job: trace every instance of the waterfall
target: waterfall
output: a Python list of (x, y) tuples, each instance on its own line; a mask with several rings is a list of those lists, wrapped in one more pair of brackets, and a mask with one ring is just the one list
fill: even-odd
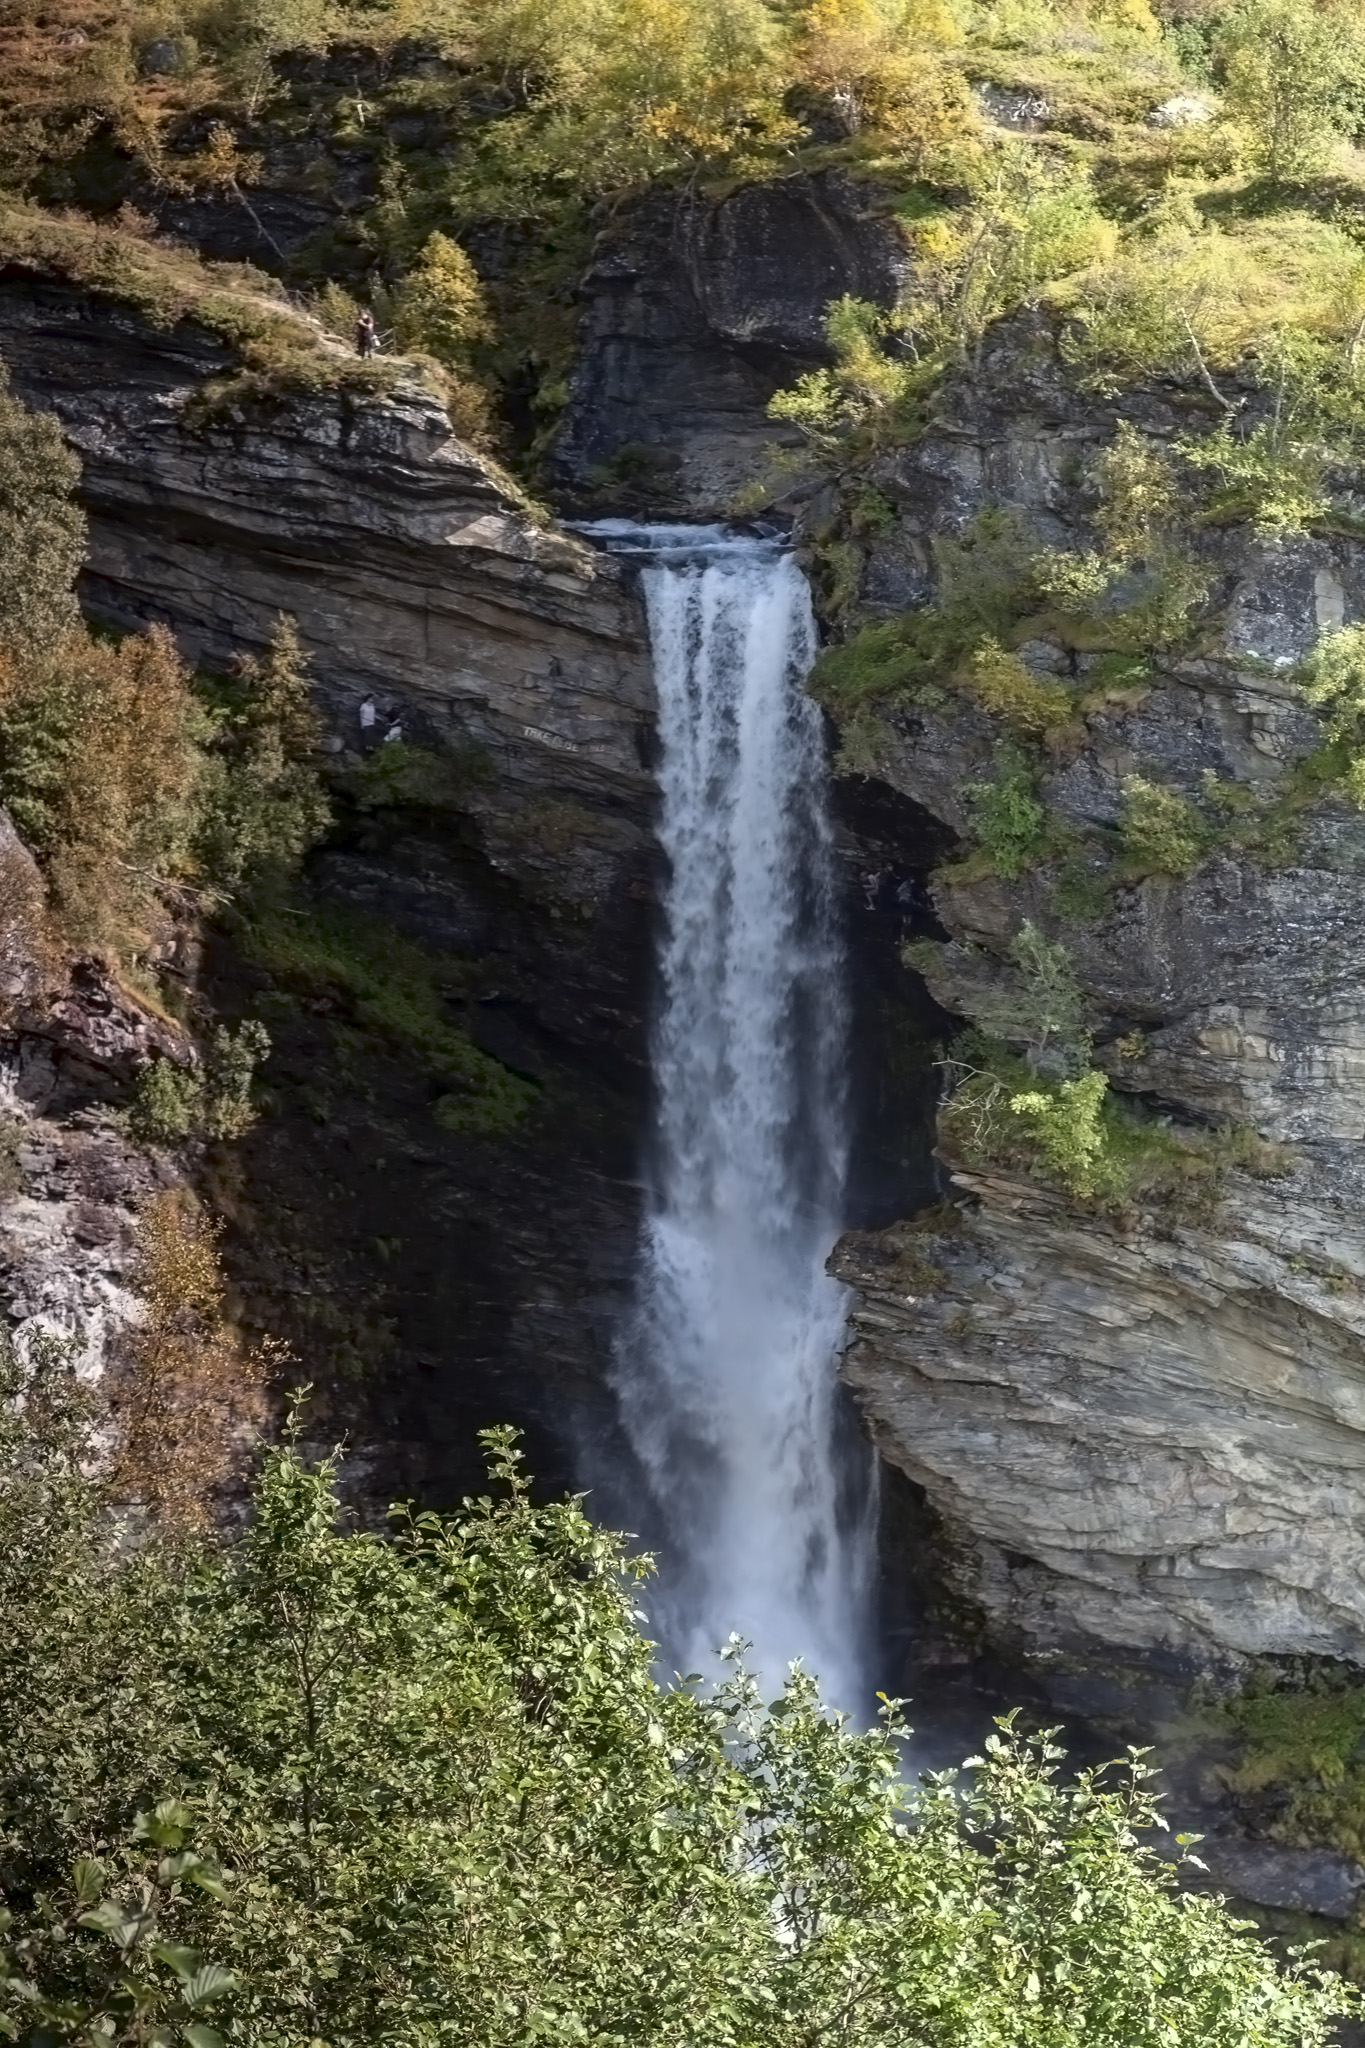
[(678, 1669), (705, 1671), (731, 1631), (751, 1641), (753, 1665), (772, 1689), (795, 1657), (819, 1674), (826, 1696), (850, 1709), (861, 1704), (871, 1462), (844, 1412), (835, 1369), (844, 1320), (843, 1291), (824, 1271), (839, 1228), (846, 1150), (844, 967), (819, 711), (801, 688), (817, 648), (809, 591), (798, 565), (778, 544), (710, 528), (638, 528), (606, 521), (595, 530), (613, 549), (640, 555), (659, 703), (661, 841), (669, 867), (652, 1056), (657, 1107), (634, 1313), (620, 1343), (615, 1377), (624, 1425), (651, 1498), (647, 1522), (662, 1559), (650, 1614), (665, 1659)]

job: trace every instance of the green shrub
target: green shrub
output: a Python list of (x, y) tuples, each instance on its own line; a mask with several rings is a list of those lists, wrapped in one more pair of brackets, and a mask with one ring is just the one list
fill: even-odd
[(205, 1130), (214, 1138), (229, 1139), (241, 1136), (256, 1118), (250, 1097), (255, 1070), (269, 1053), (271, 1042), (267, 1030), (259, 1021), (247, 1020), (233, 1032), (219, 1025), (214, 1031), (205, 1061), (203, 1115)]
[(948, 1063), (951, 1091), (939, 1114), (939, 1133), (951, 1156), (974, 1168), (998, 1166), (1036, 1175), (1078, 1199), (1118, 1196), (1121, 1184), (1111, 1162), (1105, 1107), (1109, 1084), (1103, 1074), (1089, 1067), (1065, 1080), (1042, 1081), (1020, 1057), (988, 1034), (973, 1031), (953, 1044)]
[(1181, 442), (1181, 450), (1193, 466), (1214, 472), (1223, 486), (1210, 502), (1209, 513), (1213, 519), (1249, 519), (1255, 531), (1268, 537), (1304, 531), (1327, 516), (1331, 508), (1324, 484), (1329, 458), (1326, 448), (1296, 439), (1289, 423), (1263, 423), (1238, 433), (1226, 419), (1211, 436)]
[(1210, 832), (1193, 805), (1180, 792), (1135, 774), (1123, 779), (1119, 839), (1122, 860), (1132, 872), (1185, 876), (1194, 870), (1209, 850)]
[(216, 1027), (200, 1066), (182, 1067), (163, 1057), (152, 1058), (138, 1073), (128, 1114), (129, 1129), (142, 1141), (175, 1144), (202, 1134), (219, 1140), (241, 1137), (256, 1119), (250, 1095), (256, 1068), (270, 1051), (270, 1038), (263, 1024), (248, 1019), (234, 1031)]
[(359, 812), (370, 813), (400, 808), (460, 812), (467, 809), (471, 792), (490, 783), (495, 773), (488, 753), (473, 744), (435, 749), (399, 739), (385, 743), (360, 759), (349, 758), (329, 778)]
[(81, 473), (79, 459), (67, 446), (55, 416), (27, 409), (11, 396), (7, 374), (0, 364), (0, 655), (31, 657), (51, 650), (80, 625), (73, 586), (85, 552), (86, 524), (73, 496)]
[[(1089, 1065), (1089, 1040), (1082, 1030), (1069, 1044), (1061, 1032), (1076, 1029), (1074, 1015), (1063, 1018), (1052, 1059), (1033, 1051), (1028, 1059), (992, 1033), (1009, 1030), (1017, 1041), (1038, 1024), (1028, 1013), (1039, 998), (1017, 984), (974, 1005), (986, 1028), (969, 1031), (953, 1044), (946, 1064), (951, 1090), (939, 1114), (939, 1132), (949, 1157), (973, 1168), (999, 1167), (1036, 1177), (1076, 1199), (1122, 1213), (1146, 1206), (1207, 1223), (1221, 1198), (1230, 1170), (1274, 1180), (1292, 1169), (1292, 1153), (1242, 1126), (1177, 1128), (1110, 1087), (1105, 1073)], [(1055, 956), (1044, 964), (1049, 977), (1066, 972)], [(1043, 1002), (1056, 1012), (1056, 996), (1050, 993)]]
[(1021, 1121), (1042, 1163), (1069, 1193), (1084, 1198), (1099, 1192), (1105, 1183), (1106, 1134), (1099, 1115), (1108, 1089), (1107, 1077), (1093, 1068), (1082, 1075), (1047, 1089), (1029, 1089), (1008, 1097), (1008, 1114)]
[(280, 616), (265, 655), (242, 662), (235, 677), (214, 687), (210, 703), (211, 728), (200, 773), (194, 840), (196, 863), (214, 895), (226, 900), (257, 901), (279, 895), (296, 876), (305, 854), (324, 834), (331, 820), (330, 805), (315, 763), (322, 724), (311, 702), (308, 666), (292, 619)]
[(1334, 143), (1355, 126), (1359, 116), (1358, 80), (1365, 65), (1365, 38), (1356, 7), (1346, 4), (1311, 5), (1308, 0), (1240, 0), (1219, 19), (1215, 44), (1227, 106), (1245, 128), (1247, 153), (1254, 164), (1275, 185), (1306, 179), (1327, 166)]
[(1324, 635), (1300, 671), (1306, 699), (1323, 713), (1326, 736), (1326, 764), (1355, 804), (1365, 809), (1365, 625), (1356, 624)]
[(989, 860), (994, 873), (1007, 880), (1015, 880), (1051, 850), (1055, 836), (1045, 807), (1037, 793), (1035, 775), (1025, 755), (1006, 741), (995, 749), (996, 780), (966, 785), (962, 793), (969, 807), (975, 841)]
[(491, 415), (487, 397), (478, 387), (472, 370), (475, 346), (492, 338), (491, 318), (481, 282), (467, 253), (449, 237), (439, 231), (428, 237), (411, 269), (388, 299), (389, 319), (395, 344), (405, 353), (431, 356), (448, 372), (452, 381), (447, 394), (456, 431), (475, 441), (486, 440), (491, 433)]
[(966, 682), (971, 694), (990, 715), (1024, 738), (1041, 738), (1058, 732), (1074, 720), (1076, 705), (1071, 692), (1059, 681), (1034, 675), (1014, 652), (1007, 652), (996, 639), (985, 638), (972, 654), (966, 666)]
[(973, 1022), (994, 1036), (1023, 1048), (1028, 1067), (1035, 1072), (1046, 1069), (1070, 1074), (1087, 1064), (1090, 1043), (1085, 1001), (1066, 945), (1050, 940), (1027, 918), (1009, 946), (1010, 984), (987, 989), (972, 1005)]
[[(354, 1526), (339, 1500), (339, 1457), (309, 1465), (295, 1423), (261, 1461), (246, 1515), (217, 1541), (175, 1540), (153, 1526), (135, 1543), (102, 1541), (110, 1504), (81, 1391), (40, 1368), (0, 1382), (0, 1620), (8, 1646), (0, 1709), (0, 1859), (6, 1898), (0, 2029), (27, 2041), (51, 2002), (50, 2048), (95, 2042), (141, 2047), (213, 2048), (219, 2036), (185, 2014), (201, 1953), (215, 1958), (213, 2019), (224, 2041), (260, 2048), (423, 2042), (525, 2048), (530, 2040), (792, 2048), (791, 2043), (1118, 2043), (1133, 2048), (1326, 2048), (1335, 2015), (1358, 2009), (1353, 1993), (1300, 1959), (1283, 1965), (1149, 1843), (1158, 1823), (1142, 1761), (1064, 1774), (1058, 1747), (1003, 1717), (963, 1772), (917, 1778), (903, 1769), (905, 1729), (892, 1708), (871, 1731), (828, 1714), (798, 1667), (771, 1703), (731, 1660), (714, 1687), (661, 1681), (638, 1607), (646, 1567), (572, 1501), (535, 1501), (509, 1431), (488, 1432), (489, 1490), (449, 1515), (397, 1513), (389, 1536)], [(111, 1868), (84, 1863), (75, 1890), (137, 1903), (131, 1923), (99, 1907), (54, 1941), (75, 1863), (98, 1845)], [(122, 1850), (148, 1781), (194, 1792), (195, 1809), (157, 1805), (132, 1856)], [(120, 1933), (133, 1989), (106, 2001), (114, 1959), (98, 1934)], [(175, 1944), (143, 1941), (161, 1916)], [(113, 2004), (113, 2028), (83, 2024)]]
[(914, 423), (914, 401), (934, 379), (918, 359), (890, 353), (885, 344), (900, 326), (896, 314), (847, 295), (830, 305), (826, 320), (826, 336), (835, 364), (804, 374), (792, 387), (777, 392), (766, 407), (769, 419), (799, 427), (819, 450), (831, 455), (842, 453), (854, 437), (866, 450), (883, 446), (903, 436)]
[(149, 1143), (176, 1143), (188, 1139), (198, 1127), (203, 1103), (203, 1080), (196, 1068), (180, 1067), (167, 1058), (155, 1057), (137, 1073), (129, 1115), (129, 1127), (136, 1138)]

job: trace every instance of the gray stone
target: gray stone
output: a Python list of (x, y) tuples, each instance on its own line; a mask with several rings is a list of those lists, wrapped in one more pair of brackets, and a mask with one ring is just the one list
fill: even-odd
[(658, 191), (624, 212), (603, 235), (584, 285), (579, 359), (552, 459), (558, 480), (568, 490), (618, 504), (638, 503), (700, 517), (725, 515), (735, 491), (763, 470), (765, 448), (800, 438), (767, 419), (765, 408), (773, 393), (827, 356), (823, 325), (830, 303), (847, 293), (888, 306), (899, 297), (910, 263), (904, 240), (873, 189), (831, 172), (741, 187), (721, 199)]
[[(1343, 795), (1321, 801), (1301, 820), (1293, 857), (1270, 863), (1224, 845), (1184, 878), (1154, 875), (1113, 891), (1093, 922), (1060, 922), (1049, 873), (936, 884), (935, 907), (951, 938), (926, 969), (932, 995), (959, 1015), (1009, 1011), (1009, 947), (1025, 917), (1067, 945), (1096, 1037), (1096, 1058), (1114, 1082), (1181, 1122), (1246, 1125), (1293, 1150), (1261, 1160), (1266, 1179), (1230, 1172), (1222, 1199), (1175, 1209), (1155, 1197), (1112, 1216), (1006, 1172), (956, 1169), (956, 1228), (928, 1230), (909, 1269), (865, 1237), (845, 1240), (834, 1267), (856, 1291), (845, 1370), (882, 1452), (920, 1486), (942, 1522), (958, 1594), (984, 1615), (993, 1641), (1095, 1678), (1115, 1650), (1226, 1673), (1228, 1660), (1307, 1653), (1365, 1661), (1365, 818)], [(1322, 634), (1365, 616), (1365, 546), (1349, 537), (1304, 536), (1271, 543), (1236, 529), (1194, 542), (1223, 622), (1194, 658), (1154, 665), (1145, 683), (1090, 706), (1083, 733), (1061, 744), (1041, 783), (1050, 811), (1082, 835), (1117, 824), (1124, 778), (1137, 772), (1204, 804), (1207, 778), (1271, 800), (1322, 736), (1293, 671)], [(1054, 545), (1091, 546), (1089, 470), (1114, 421), (1058, 374), (1055, 335), (1041, 316), (1000, 329), (981, 375), (964, 379), (922, 442), (879, 459), (875, 481), (900, 510), (899, 546), (924, 553), (985, 504), (1003, 504)], [(998, 730), (964, 696), (890, 713), (879, 769), (889, 787), (966, 836), (971, 822), (964, 786), (992, 775)], [(1148, 391), (1125, 400), (1135, 425), (1158, 443), (1185, 430), (1164, 396)], [(1031, 667), (1047, 669), (1046, 645), (1023, 650)]]
[(1042, 96), (1024, 89), (1015, 89), (990, 85), (974, 87), (975, 98), (985, 118), (995, 125), (1019, 132), (1036, 132), (1046, 125), (1052, 111), (1049, 102)]
[(180, 39), (173, 37), (158, 37), (144, 46), (138, 58), (138, 66), (143, 75), (149, 77), (174, 75), (184, 67), (186, 53), (185, 46)]
[[(281, 611), (295, 616), (331, 724), (354, 733), (359, 703), (369, 696), (425, 743), (477, 749), (495, 773), (496, 797), (471, 789), (469, 810), (482, 816), (492, 857), (539, 880), (546, 863), (515, 823), (528, 805), (573, 804), (584, 817), (601, 813), (612, 848), (647, 844), (653, 781), (645, 765), (652, 722), (652, 685), (639, 600), (617, 563), (569, 534), (536, 524), (491, 464), (457, 440), (439, 400), (415, 384), (375, 400), (330, 393), (284, 398), (257, 413), (196, 420), (186, 405), (202, 382), (228, 365), (222, 345), (187, 322), (167, 331), (34, 272), (26, 281), (11, 264), (0, 298), (0, 350), (25, 401), (53, 408), (83, 460), (82, 495), (92, 523), (83, 598), (93, 614), (125, 629), (167, 620), (190, 659), (222, 667), (244, 649), (262, 647)], [(604, 868), (594, 852), (580, 876), (569, 844), (553, 864), (558, 894), (588, 904), (598, 899)]]
[(1215, 110), (1213, 102), (1205, 96), (1196, 94), (1177, 94), (1160, 103), (1147, 115), (1147, 125), (1156, 128), (1173, 129), (1207, 124), (1212, 119)]

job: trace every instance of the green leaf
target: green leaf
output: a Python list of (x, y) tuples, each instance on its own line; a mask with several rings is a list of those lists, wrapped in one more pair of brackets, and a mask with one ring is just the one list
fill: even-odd
[(236, 1989), (238, 1981), (233, 1972), (217, 1964), (207, 1964), (198, 1969), (185, 1984), (183, 1995), (186, 2003), (193, 2007), (207, 2004)]
[(79, 1926), (104, 1934), (126, 1952), (135, 1942), (147, 1936), (154, 1929), (156, 1916), (153, 1909), (129, 1912), (116, 1900), (107, 1900), (94, 1910), (81, 1914), (76, 1922)]
[(170, 1944), (158, 1944), (153, 1951), (157, 1959), (168, 1965), (183, 1982), (188, 1982), (199, 1968), (201, 1959), (196, 1949)]
[(224, 2048), (223, 2038), (216, 2029), (201, 2022), (191, 2022), (182, 2029), (183, 2039), (188, 2048)]

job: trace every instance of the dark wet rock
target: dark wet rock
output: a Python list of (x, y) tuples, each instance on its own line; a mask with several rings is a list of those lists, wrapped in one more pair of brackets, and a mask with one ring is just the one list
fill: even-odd
[(745, 186), (718, 200), (691, 193), (655, 192), (625, 212), (603, 233), (584, 284), (580, 357), (552, 461), (557, 480), (572, 493), (705, 517), (725, 512), (735, 492), (761, 468), (764, 447), (792, 438), (765, 418), (773, 393), (825, 358), (824, 321), (829, 304), (847, 293), (882, 305), (894, 303), (905, 279), (909, 256), (897, 226), (880, 207), (876, 189), (831, 172)]

